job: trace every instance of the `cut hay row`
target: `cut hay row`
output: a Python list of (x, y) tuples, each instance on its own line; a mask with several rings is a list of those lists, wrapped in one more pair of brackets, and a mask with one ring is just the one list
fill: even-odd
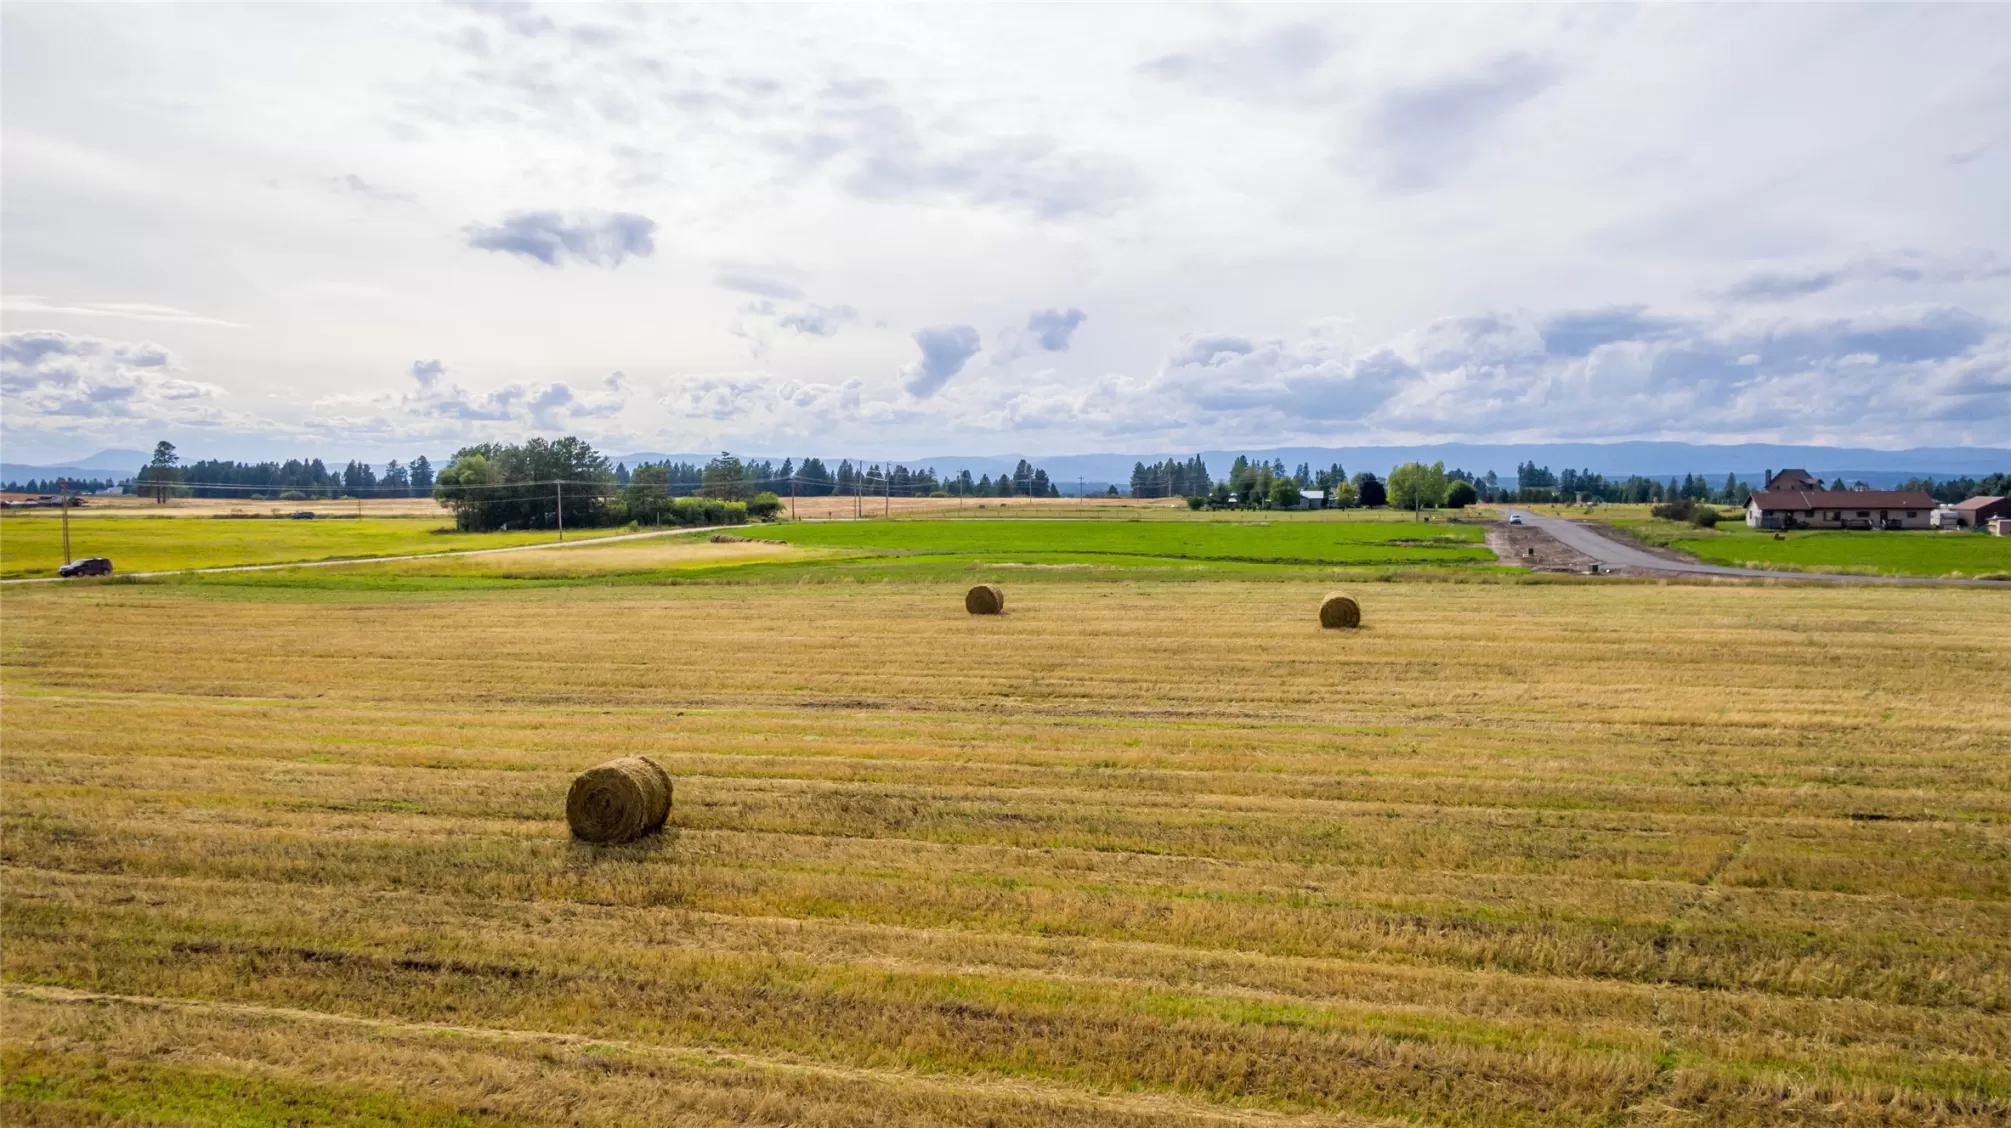
[[(1352, 629), (1361, 626), (1361, 612), (1357, 600), (1339, 593), (1328, 593), (1318, 610), (1321, 627), (1328, 629)], [(1002, 589), (996, 584), (986, 583), (973, 586), (966, 594), (965, 607), (968, 613), (975, 615), (995, 615), (1003, 613), (1004, 599)]]

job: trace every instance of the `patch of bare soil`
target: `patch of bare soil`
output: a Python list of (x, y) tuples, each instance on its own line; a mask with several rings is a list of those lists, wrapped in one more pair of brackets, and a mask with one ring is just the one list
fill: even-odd
[(1536, 572), (1589, 574), (1609, 571), (1592, 558), (1565, 545), (1547, 533), (1532, 525), (1513, 525), (1503, 522), (1490, 525), (1486, 533), (1486, 544), (1505, 563), (1524, 567)]

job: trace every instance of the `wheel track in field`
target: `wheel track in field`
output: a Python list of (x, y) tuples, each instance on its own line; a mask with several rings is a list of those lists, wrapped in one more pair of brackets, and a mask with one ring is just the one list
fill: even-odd
[(453, 1037), (506, 1045), (612, 1050), (639, 1057), (699, 1060), (710, 1068), (752, 1069), (834, 1080), (931, 1089), (949, 1095), (962, 1093), (1068, 1104), (1147, 1117), (1176, 1115), (1229, 1125), (1300, 1126), (1320, 1125), (1329, 1128), (1375, 1128), (1412, 1122), (1364, 1117), (1335, 1112), (1299, 1115), (1225, 1107), (1168, 1095), (1115, 1096), (1034, 1080), (930, 1076), (909, 1072), (822, 1064), (791, 1057), (766, 1056), (708, 1046), (650, 1044), (558, 1032), (518, 1030), (472, 1025), (408, 1021), (286, 1007), (157, 996), (117, 994), (11, 981), (0, 985), (0, 997), (64, 1006), (118, 1007), (313, 1024), (411, 1037)]

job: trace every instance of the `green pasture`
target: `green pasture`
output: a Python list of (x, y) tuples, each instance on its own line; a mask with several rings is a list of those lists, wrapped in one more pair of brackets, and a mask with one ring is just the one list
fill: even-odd
[(965, 556), (998, 563), (1112, 565), (1185, 561), (1215, 564), (1300, 565), (1428, 565), (1491, 562), (1481, 527), (1402, 521), (1078, 521), (1059, 519), (1046, 521), (977, 522), (956, 520), (805, 523), (778, 527), (759, 534), (798, 545), (867, 550), (888, 554)]
[(1015, 583), (1108, 579), (1166, 581), (1239, 578), (1261, 580), (1307, 579), (1429, 573), (1478, 578), (1500, 577), (1479, 527), (1395, 522), (1106, 521), (905, 520), (783, 524), (735, 529), (737, 535), (786, 543), (798, 551), (777, 559), (713, 557), (705, 533), (622, 542), (602, 548), (358, 564), (330, 568), (190, 576), (171, 582), (244, 592), (313, 589), (336, 593), (630, 584), (957, 582), (984, 579)]
[[(1396, 522), (1436, 526), (1466, 520), (1490, 520), (1498, 516), (1481, 509), (1430, 509), (1417, 513), (1385, 507), (1313, 510), (1233, 509), (1192, 509), (1180, 498), (1119, 505), (1063, 499), (997, 501), (973, 498), (956, 507), (893, 515), (892, 520), (995, 520), (1046, 521), (1059, 520), (1134, 523), (1143, 521), (1258, 524), (1381, 523)], [(877, 519), (880, 511), (867, 504), (863, 516)]]
[(2011, 539), (1974, 532), (1801, 530), (1776, 535), (1774, 531), (1749, 529), (1731, 521), (1709, 530), (1675, 522), (1648, 520), (1614, 522), (1647, 542), (1674, 547), (1708, 563), (1737, 567), (1846, 574), (1969, 577), (2011, 574)]
[[(539, 543), (555, 539), (551, 531), (472, 534), (454, 532), (444, 517), (294, 520), (180, 516), (159, 518), (73, 514), (70, 524), (71, 558), (108, 557), (120, 573), (241, 565), (307, 562), (355, 556), (392, 556)], [(29, 512), (0, 515), (0, 579), (52, 576), (64, 561), (60, 512)]]

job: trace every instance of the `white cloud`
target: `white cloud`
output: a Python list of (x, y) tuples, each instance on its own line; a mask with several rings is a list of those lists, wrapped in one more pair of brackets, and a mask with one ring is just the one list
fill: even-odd
[(182, 376), (180, 363), (173, 353), (153, 343), (118, 341), (46, 330), (7, 333), (0, 337), (0, 393), (5, 395), (9, 427), (31, 422), (57, 431), (100, 433), (108, 423), (215, 425), (227, 418), (218, 406), (223, 391), (214, 385)]
[(408, 390), (367, 396), (337, 395), (324, 398), (316, 406), (313, 422), (317, 432), (368, 441), (457, 440), (510, 436), (531, 428), (543, 432), (572, 432), (623, 413), (634, 393), (626, 374), (619, 370), (581, 390), (566, 382), (507, 383), (482, 391), (471, 391), (454, 379), (442, 361), (430, 359), (413, 362), (408, 372), (414, 386)]
[(1954, 285), (2011, 278), (2011, 261), (1987, 249), (1974, 249), (1965, 254), (1937, 255), (1911, 249), (1886, 254), (1858, 256), (1842, 263), (1771, 267), (1751, 272), (1723, 291), (1723, 297), (1734, 302), (1789, 301), (1855, 283), (1883, 283)]
[(970, 358), (981, 348), (980, 337), (976, 329), (969, 325), (945, 325), (923, 329), (914, 333), (914, 339), (922, 354), (920, 359), (904, 367), (901, 373), (906, 388), (911, 395), (924, 399), (933, 395), (961, 371)]
[[(165, 375), (105, 355), (81, 359), (98, 394), (146, 413), (213, 411), (251, 431), (409, 458), (414, 435), (454, 439), (567, 428), (646, 449), (1067, 450), (1490, 437), (1822, 438), (1880, 444), (2005, 443), (2003, 325), (2010, 323), (2011, 10), (2002, 6), (1307, 9), (1265, 16), (1202, 6), (936, 9), (342, 6), (158, 8), (28, 5), (7, 10), (5, 236), (9, 290), (0, 310), (5, 330), (83, 333), (136, 325), (178, 361)], [(89, 406), (43, 386), (7, 400), (10, 443), (57, 434)], [(451, 359), (424, 384), (408, 370), (416, 356)]]
[(200, 315), (171, 306), (149, 303), (123, 302), (66, 302), (52, 301), (36, 295), (23, 294), (0, 297), (0, 310), (15, 314), (50, 314), (236, 328), (245, 328), (241, 323)]
[(648, 217), (631, 213), (590, 212), (574, 215), (549, 210), (514, 213), (493, 224), (470, 224), (465, 231), (470, 248), (507, 253), (555, 267), (569, 261), (610, 268), (618, 266), (628, 257), (648, 257), (654, 253), (657, 224)]
[(723, 423), (740, 419), (769, 406), (768, 380), (760, 375), (707, 375), (690, 377), (674, 382), (669, 393), (662, 401), (674, 414), (689, 419), (700, 419)]

